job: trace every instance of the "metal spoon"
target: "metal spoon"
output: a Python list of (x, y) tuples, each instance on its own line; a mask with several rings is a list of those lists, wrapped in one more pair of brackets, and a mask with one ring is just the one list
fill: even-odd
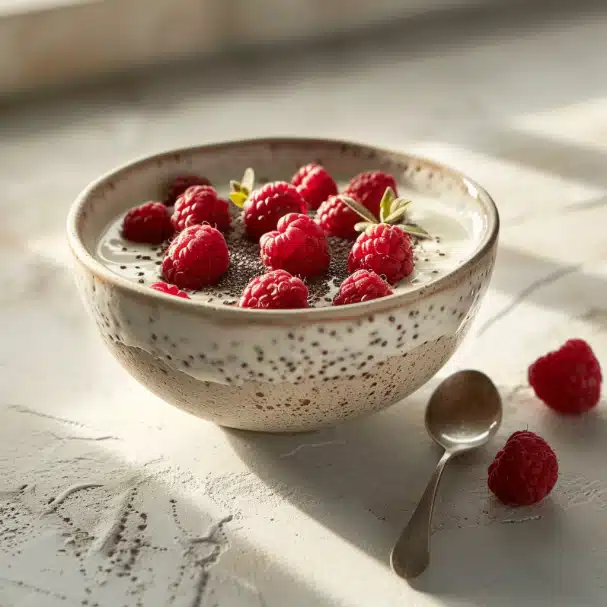
[(444, 380), (433, 393), (426, 410), (425, 421), (426, 427), (432, 439), (446, 450), (443, 454), (412, 517), (393, 548), (390, 559), (393, 570), (400, 576), (406, 579), (417, 577), (427, 569), (430, 558), (430, 530), (435, 498), (444, 467), (451, 458), (486, 444), (499, 428), (502, 418), (502, 407), (500, 395), (492, 381), (483, 373), (473, 370), (465, 370), (456, 373)]

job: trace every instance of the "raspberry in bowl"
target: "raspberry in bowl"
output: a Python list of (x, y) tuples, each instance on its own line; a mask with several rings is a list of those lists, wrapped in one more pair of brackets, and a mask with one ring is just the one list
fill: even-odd
[[(272, 138), (183, 149), (150, 157), (118, 169), (88, 186), (73, 206), (68, 221), (68, 236), (75, 259), (76, 282), (106, 344), (130, 374), (167, 402), (221, 425), (257, 431), (290, 432), (311, 430), (383, 408), (402, 399), (428, 381), (452, 355), (466, 333), (489, 283), (495, 256), (499, 222), (496, 207), (482, 188), (454, 170), (409, 155), (340, 141)], [(124, 220), (137, 216), (136, 240), (130, 240)], [(134, 213), (130, 210), (152, 202), (164, 202), (166, 216), (158, 204)], [(352, 212), (334, 212), (335, 196)], [(167, 191), (179, 191), (172, 205), (167, 203)], [(343, 216), (348, 226), (339, 230)], [(254, 168), (256, 186), (248, 167)]]

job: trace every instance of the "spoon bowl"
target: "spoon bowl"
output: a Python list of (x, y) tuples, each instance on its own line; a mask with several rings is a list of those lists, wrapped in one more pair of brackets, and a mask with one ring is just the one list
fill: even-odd
[(425, 571), (430, 562), (430, 533), (433, 510), (438, 487), (445, 466), (452, 457), (479, 447), (487, 443), (499, 428), (502, 418), (502, 405), (499, 392), (489, 377), (479, 371), (465, 370), (456, 373), (443, 381), (434, 392), (428, 404), (425, 417), (426, 428), (433, 440), (446, 450), (440, 460), (414, 513), (394, 546), (390, 558), (392, 568), (398, 575), (406, 579), (415, 578)]
[(493, 382), (483, 373), (475, 370), (465, 370), (456, 373), (444, 380), (433, 393), (426, 410), (425, 421), (426, 427), (433, 440), (447, 451), (458, 453), (482, 446), (498, 431), (502, 418), (501, 398)]

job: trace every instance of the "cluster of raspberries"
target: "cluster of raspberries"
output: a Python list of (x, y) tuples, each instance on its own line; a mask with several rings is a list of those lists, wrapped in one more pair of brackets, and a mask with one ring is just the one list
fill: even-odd
[[(308, 308), (308, 290), (304, 282), (306, 278), (321, 275), (327, 271), (330, 261), (330, 251), (327, 236), (333, 236), (354, 241), (348, 259), (349, 276), (344, 280), (333, 303), (339, 305), (358, 303), (392, 294), (391, 287), (413, 271), (413, 251), (410, 237), (400, 226), (377, 222), (370, 225), (359, 236), (354, 227), (362, 218), (344, 202), (344, 197), (355, 201), (374, 217), (380, 217), (380, 203), (389, 187), (396, 196), (397, 184), (391, 175), (378, 171), (367, 171), (355, 176), (341, 194), (333, 177), (320, 164), (308, 164), (300, 168), (289, 183), (281, 181), (268, 183), (243, 195), (242, 216), (247, 237), (259, 243), (260, 257), (267, 272), (252, 279), (237, 302), (240, 307), (266, 309)], [(162, 264), (162, 277), (166, 282), (154, 283), (153, 288), (175, 296), (189, 298), (185, 290), (197, 290), (217, 283), (230, 267), (230, 253), (223, 234), (231, 227), (230, 201), (221, 198), (207, 179), (192, 175), (183, 175), (172, 181), (164, 202), (150, 202), (131, 209), (123, 219), (122, 232), (125, 239), (140, 243), (157, 244), (169, 242)]]
[[(553, 410), (561, 414), (571, 415), (586, 413), (598, 405), (601, 397), (602, 374), (599, 362), (588, 343), (581, 339), (570, 339), (560, 348), (537, 359), (528, 369), (528, 380), (537, 397)], [(488, 469), (488, 487), (503, 502), (512, 506), (524, 506), (539, 502), (551, 492), (558, 479), (558, 463), (556, 455), (544, 439), (530, 431), (518, 431), (511, 435)]]

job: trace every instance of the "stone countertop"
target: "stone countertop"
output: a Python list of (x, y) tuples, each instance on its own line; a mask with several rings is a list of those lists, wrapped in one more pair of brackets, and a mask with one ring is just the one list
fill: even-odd
[[(4, 607), (122, 606), (235, 607), (380, 606), (603, 607), (607, 590), (607, 404), (579, 419), (557, 417), (535, 399), (526, 384), (526, 368), (537, 356), (575, 336), (587, 338), (602, 361), (607, 361), (607, 249), (604, 226), (607, 215), (607, 86), (603, 77), (607, 35), (607, 11), (578, 1), (575, 7), (473, 12), (446, 22), (425, 17), (376, 37), (250, 56), (245, 63), (211, 64), (134, 77), (123, 83), (3, 108), (0, 114), (1, 258), (0, 427), (0, 604)], [(492, 284), (472, 331), (454, 359), (422, 391), (380, 414), (313, 434), (271, 437), (223, 430), (162, 403), (123, 372), (101, 344), (73, 289), (63, 221), (71, 202), (86, 182), (129, 158), (169, 148), (224, 138), (295, 134), (348, 138), (417, 152), (457, 166), (487, 187), (499, 204), (503, 221), (499, 256)], [(488, 372), (500, 387), (505, 403), (505, 425), (488, 449), (454, 463), (445, 476), (436, 510), (432, 568), (413, 588), (390, 573), (387, 557), (392, 543), (410, 515), (439, 456), (423, 428), (423, 407), (432, 388), (452, 370), (472, 366)], [(552, 496), (530, 509), (506, 509), (487, 495), (486, 467), (512, 430), (535, 430), (551, 443), (560, 458), (561, 478)]]

